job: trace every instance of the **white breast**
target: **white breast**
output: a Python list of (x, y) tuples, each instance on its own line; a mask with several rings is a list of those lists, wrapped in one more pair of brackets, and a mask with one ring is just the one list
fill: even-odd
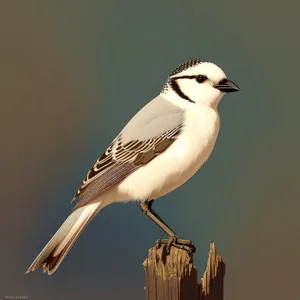
[(208, 158), (214, 146), (219, 130), (219, 117), (217, 111), (205, 106), (200, 106), (196, 105), (190, 110), (186, 110), (185, 115), (183, 132), (177, 140), (163, 153), (146, 165), (142, 167), (122, 181), (118, 186), (117, 190), (121, 194), (124, 201), (132, 200), (155, 199), (173, 190), (181, 185), (189, 179), (201, 166)]

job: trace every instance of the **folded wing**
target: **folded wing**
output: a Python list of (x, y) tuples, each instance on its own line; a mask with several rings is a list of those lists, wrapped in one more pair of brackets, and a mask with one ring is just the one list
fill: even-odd
[(182, 109), (168, 101), (160, 95), (151, 101), (138, 112), (128, 123), (103, 154), (99, 158), (89, 171), (73, 198), (73, 202), (78, 196), (78, 201), (74, 209), (82, 206), (88, 203), (112, 186), (124, 179), (139, 168), (146, 164), (163, 152), (179, 137), (183, 126), (183, 117), (184, 113)]

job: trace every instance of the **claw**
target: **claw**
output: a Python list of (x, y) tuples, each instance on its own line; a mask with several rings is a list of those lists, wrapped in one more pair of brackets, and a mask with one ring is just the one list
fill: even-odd
[(156, 241), (156, 249), (159, 249), (161, 247), (162, 243), (161, 244), (161, 239), (160, 239)]
[(169, 238), (167, 243), (166, 250), (167, 254), (171, 253), (170, 252), (170, 249), (172, 245), (177, 245), (177, 237), (175, 236), (173, 236)]
[(196, 249), (194, 245), (191, 241), (187, 240), (184, 240), (180, 239), (176, 236), (172, 236), (168, 239), (160, 239), (156, 241), (156, 248), (159, 249), (163, 244), (166, 245), (166, 253), (169, 254), (170, 254), (170, 250), (172, 246), (187, 251), (190, 255), (195, 252)]

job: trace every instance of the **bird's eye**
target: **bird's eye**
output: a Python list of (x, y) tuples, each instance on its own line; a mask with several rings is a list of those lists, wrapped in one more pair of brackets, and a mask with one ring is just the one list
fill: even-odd
[(202, 83), (206, 81), (205, 80), (208, 78), (204, 75), (199, 75), (195, 77), (195, 78), (198, 83)]

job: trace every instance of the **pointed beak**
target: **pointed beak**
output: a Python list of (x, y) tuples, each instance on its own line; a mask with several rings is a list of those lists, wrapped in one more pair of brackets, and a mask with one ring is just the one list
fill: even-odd
[(240, 91), (240, 88), (232, 81), (227, 79), (223, 79), (219, 84), (215, 85), (215, 88), (221, 91), (222, 92), (227, 92), (225, 93)]

